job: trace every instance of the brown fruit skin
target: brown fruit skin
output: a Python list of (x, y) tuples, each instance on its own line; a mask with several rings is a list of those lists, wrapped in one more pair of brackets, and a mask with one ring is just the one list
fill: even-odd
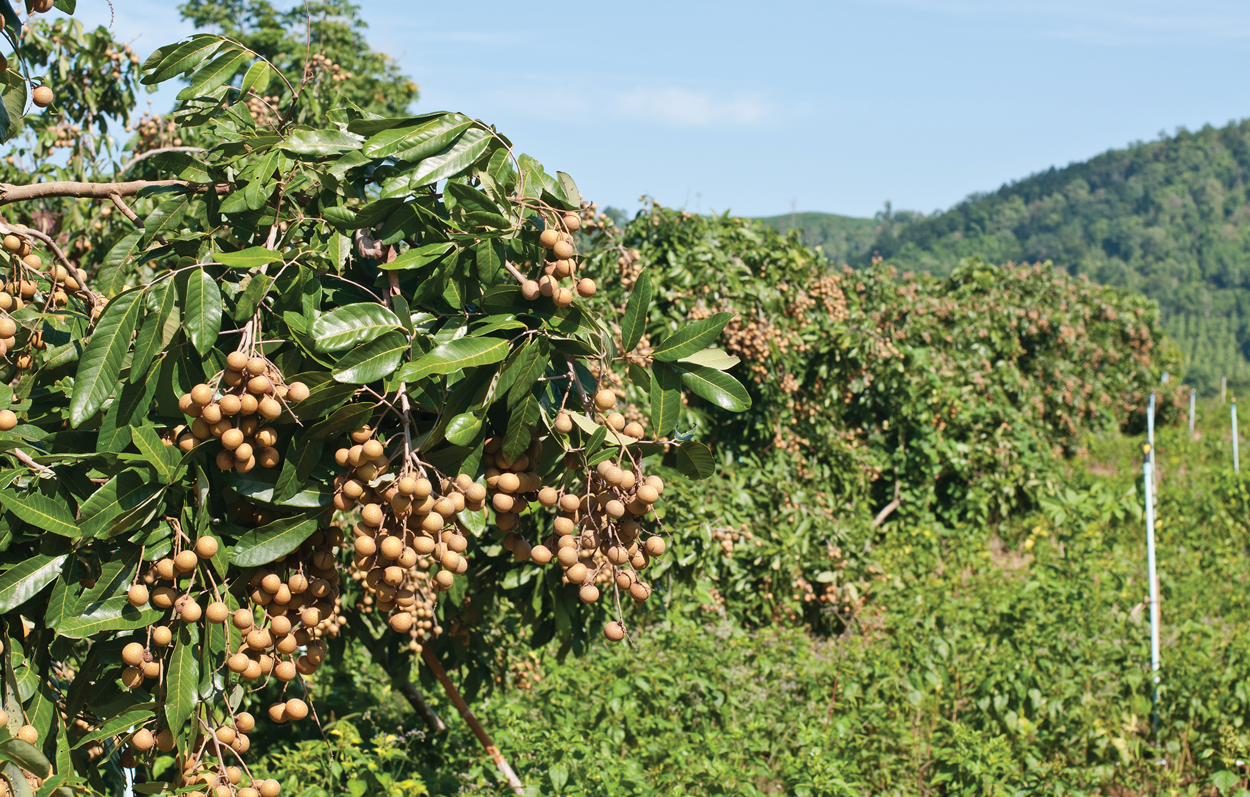
[(607, 411), (614, 408), (617, 400), (615, 394), (610, 390), (605, 388), (596, 392), (594, 396), (594, 403), (597, 409), (601, 411)]
[(285, 705), (285, 716), (296, 721), (301, 720), (308, 716), (309, 709), (306, 703), (302, 700), (298, 698), (290, 698)]
[(625, 628), (619, 621), (611, 621), (605, 625), (604, 633), (606, 638), (611, 641), (618, 642), (624, 639), (625, 635)]
[(287, 400), (296, 403), (300, 402), (308, 398), (310, 394), (309, 388), (303, 382), (293, 382), (288, 387)]
[(123, 647), (122, 654), (122, 660), (127, 664), (133, 666), (140, 666), (145, 660), (145, 650), (143, 644), (136, 642), (132, 642)]
[(596, 284), (591, 278), (582, 278), (577, 284), (576, 289), (578, 294), (584, 298), (588, 298), (594, 295), (596, 291)]
[(168, 646), (172, 641), (172, 632), (167, 626), (158, 626), (153, 628), (152, 633), (152, 639), (153, 643), (160, 647)]
[(235, 726), (238, 731), (244, 733), (249, 733), (255, 728), (255, 721), (253, 715), (247, 712), (240, 712), (235, 718)]
[(37, 745), (38, 741), (38, 732), (32, 725), (22, 725), (19, 729), (16, 735), (20, 739), (32, 745)]
[(557, 243), (561, 242), (561, 236), (559, 231), (554, 228), (549, 228), (540, 233), (539, 239), (542, 246), (547, 249), (553, 249)]
[(570, 212), (563, 217), (563, 221), (565, 226), (570, 233), (579, 231), (581, 225), (581, 220), (579, 216)]
[(122, 682), (127, 688), (132, 689), (141, 686), (144, 680), (144, 675), (142, 670), (137, 667), (132, 666), (124, 668), (121, 677)]
[(231, 370), (240, 371), (247, 367), (248, 359), (244, 353), (237, 351), (227, 355), (227, 365)]
[(214, 601), (208, 605), (205, 613), (209, 622), (215, 624), (223, 624), (230, 615), (227, 605), (220, 601)]
[(32, 93), (31, 97), (35, 105), (41, 108), (45, 108), (51, 105), (54, 99), (53, 91), (48, 86), (38, 86)]
[(153, 734), (146, 727), (137, 731), (131, 738), (131, 745), (139, 751), (144, 752), (151, 750), (155, 743)]
[(554, 255), (559, 259), (566, 260), (572, 258), (575, 254), (575, 250), (573, 246), (567, 242), (562, 240), (556, 242), (552, 249)]
[(146, 605), (149, 599), (149, 592), (146, 586), (142, 584), (134, 584), (128, 590), (127, 595), (128, 601), (132, 606), (139, 607)]
[(663, 538), (658, 536), (653, 536), (645, 541), (644, 548), (648, 556), (655, 558), (663, 555), (666, 549), (666, 544)]

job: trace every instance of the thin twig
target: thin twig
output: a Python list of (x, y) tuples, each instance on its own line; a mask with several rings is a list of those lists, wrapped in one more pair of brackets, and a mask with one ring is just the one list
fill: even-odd
[(123, 174), (138, 163), (152, 156), (165, 153), (176, 152), (187, 152), (204, 153), (208, 151), (202, 147), (184, 146), (171, 146), (148, 150), (134, 157), (119, 170), (118, 174)]
[(19, 449), (13, 449), (12, 452), (19, 461), (38, 472), (45, 473), (55, 476), (55, 472), (49, 467), (40, 464), (36, 462), (28, 455)]

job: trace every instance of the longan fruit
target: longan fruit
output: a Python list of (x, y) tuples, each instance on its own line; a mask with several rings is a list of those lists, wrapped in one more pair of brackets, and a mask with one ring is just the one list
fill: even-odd
[(239, 396), (240, 404), (240, 415), (249, 416), (257, 413), (259, 406), (259, 402), (255, 396), (249, 393), (246, 393)]
[(604, 388), (597, 391), (594, 396), (594, 403), (596, 408), (601, 411), (605, 412), (612, 409), (616, 406), (617, 399), (615, 394), (612, 390)]
[(301, 720), (308, 716), (309, 712), (308, 705), (302, 700), (298, 698), (292, 698), (285, 702), (285, 716), (293, 720)]
[(242, 352), (236, 351), (229, 354), (226, 359), (227, 365), (231, 370), (242, 371), (248, 366), (248, 357)]
[(437, 588), (444, 590), (448, 590), (454, 585), (454, 575), (451, 571), (443, 569), (439, 571), (436, 575), (434, 580)]
[(213, 398), (213, 394), (211, 388), (206, 384), (201, 383), (193, 387), (190, 393), (191, 400), (202, 407), (211, 403)]
[(619, 432), (623, 430), (626, 424), (624, 416), (618, 412), (610, 412), (606, 419), (608, 426), (615, 431)]
[(263, 468), (271, 469), (277, 466), (280, 462), (280, 453), (274, 447), (267, 447), (262, 449), (256, 456), (257, 463)]
[(230, 451), (234, 451), (244, 444), (245, 437), (242, 431), (236, 428), (232, 428), (223, 433), (221, 440), (223, 447)]
[(281, 416), (282, 412), (282, 405), (276, 400), (267, 396), (260, 400), (258, 407), (259, 414), (266, 419), (273, 420)]
[(246, 654), (239, 652), (230, 656), (227, 661), (227, 667), (233, 672), (237, 674), (241, 674), (245, 672), (248, 667), (252, 662)]
[(280, 794), (281, 788), (278, 781), (271, 779), (261, 781), (257, 789), (261, 797), (276, 797)]
[(295, 664), (289, 661), (283, 661), (276, 666), (273, 671), (274, 676), (284, 683), (291, 681), (297, 676), (297, 672)]
[(579, 561), (577, 561), (566, 570), (566, 576), (571, 584), (581, 584), (586, 578), (589, 572), (586, 566)]
[(648, 505), (656, 503), (659, 498), (659, 493), (654, 487), (647, 483), (642, 484), (644, 485), (639, 486), (635, 494), (636, 499), (642, 503)]
[(236, 462), (234, 454), (229, 449), (224, 449), (215, 456), (215, 464), (219, 469), (224, 471), (234, 469)]
[(280, 702), (269, 706), (268, 713), (270, 720), (278, 724), (282, 724), (288, 721), (286, 708), (286, 704)]
[(241, 410), (241, 401), (239, 397), (233, 394), (229, 394), (222, 397), (217, 403), (217, 407), (224, 416), (231, 417), (238, 415)]
[(563, 240), (558, 240), (551, 249), (557, 259), (571, 259), (575, 254), (575, 249), (571, 244)]
[(576, 290), (579, 295), (584, 298), (588, 298), (594, 295), (596, 291), (596, 284), (591, 278), (584, 278), (579, 280), (576, 286)]
[(636, 601), (645, 601), (651, 595), (651, 590), (649, 586), (641, 582), (635, 582), (629, 589), (630, 594)]
[(369, 460), (375, 459), (384, 455), (385, 451), (384, 447), (381, 442), (375, 439), (371, 439), (362, 444), (361, 448), (364, 459)]
[(536, 565), (544, 566), (548, 564), (553, 557), (551, 550), (546, 546), (541, 544), (533, 546), (530, 552), (530, 558)]
[(171, 752), (175, 746), (175, 740), (172, 732), (168, 727), (158, 732), (155, 736), (156, 748), (162, 752)]
[(237, 733), (235, 729), (229, 726), (222, 726), (216, 730), (214, 735), (218, 742), (227, 745), (232, 744), (237, 737)]
[(586, 584), (581, 587), (579, 591), (579, 599), (583, 602), (589, 604), (598, 601), (600, 594), (599, 588), (592, 584)]
[(196, 540), (195, 547), (195, 552), (198, 557), (205, 560), (212, 559), (219, 552), (219, 543), (215, 538), (208, 536), (202, 536)]
[(22, 245), (22, 239), (15, 235), (11, 234), (6, 234), (3, 239), (3, 244), (4, 248), (11, 252), (16, 252), (20, 250)]
[(146, 605), (149, 599), (149, 591), (145, 585), (141, 584), (132, 584), (127, 591), (127, 597), (128, 601), (132, 606), (139, 607)]
[(350, 433), (349, 438), (355, 443), (362, 444), (371, 438), (373, 434), (372, 429), (367, 425), (359, 428)]
[(401, 612), (390, 616), (389, 623), (391, 629), (399, 633), (407, 633), (412, 627), (414, 620), (413, 616), (405, 612)]
[(123, 669), (121, 677), (122, 682), (127, 688), (132, 689), (139, 687), (144, 681), (144, 675), (142, 669), (134, 666), (130, 666)]
[(581, 219), (577, 214), (571, 213), (567, 213), (563, 218), (564, 225), (570, 233), (579, 231), (581, 225)]
[(205, 612), (206, 617), (209, 622), (215, 624), (224, 624), (230, 613), (226, 604), (220, 601), (213, 601), (208, 606)]
[(172, 631), (166, 626), (157, 626), (152, 629), (152, 643), (160, 647), (164, 647), (168, 645), (172, 642)]
[(247, 712), (241, 712), (234, 717), (234, 724), (238, 732), (245, 733), (251, 733), (255, 726), (254, 716)]
[(263, 375), (268, 370), (268, 366), (265, 360), (259, 357), (253, 357), (247, 360), (245, 367), (249, 375), (254, 377)]
[(5, 317), (0, 317), (0, 338), (8, 338), (16, 335), (17, 329), (17, 325), (11, 318)]
[(19, 728), (16, 737), (31, 745), (37, 745), (39, 737), (37, 730), (32, 725), (24, 725)]
[(306, 628), (312, 628), (319, 624), (322, 618), (320, 610), (317, 607), (313, 606), (302, 610), (300, 617), (301, 624)]
[(301, 402), (309, 397), (310, 391), (306, 384), (299, 382), (294, 382), (287, 386), (287, 392), (286, 399), (294, 403)]
[(231, 369), (227, 369), (223, 375), (223, 380), (227, 386), (232, 388), (237, 387), (243, 383), (245, 378), (241, 372)]
[(536, 280), (528, 279), (521, 284), (521, 292), (524, 299), (528, 301), (533, 301), (537, 299), (542, 295), (539, 284)]
[(623, 435), (636, 439), (641, 439), (644, 435), (644, 428), (639, 422), (630, 422), (625, 425), (621, 432)]
[(131, 642), (124, 646), (122, 650), (122, 660), (127, 664), (133, 666), (139, 666), (145, 661), (145, 649), (143, 645), (137, 642)]
[(570, 306), (574, 301), (574, 292), (567, 288), (562, 287), (557, 290), (553, 296), (553, 301), (556, 306), (562, 308)]
[(147, 728), (141, 728), (131, 737), (130, 744), (137, 750), (144, 752), (151, 750), (155, 743), (154, 735)]
[(562, 240), (560, 231), (553, 227), (544, 230), (540, 233), (539, 240), (541, 246), (546, 249), (551, 249)]
[(215, 403), (209, 403), (202, 408), (200, 417), (209, 424), (214, 425), (223, 420), (224, 414), (219, 405)]
[(183, 574), (193, 571), (199, 565), (199, 558), (194, 550), (183, 550), (175, 556), (174, 561), (175, 568)]
[(188, 596), (183, 601), (180, 610), (180, 615), (182, 620), (187, 623), (196, 623), (202, 618), (203, 611), (197, 602)]
[(605, 624), (604, 634), (608, 640), (616, 642), (622, 641), (625, 637), (625, 628), (619, 621), (612, 621)]
[[(227, 431), (233, 428), (232, 423), (224, 418), (214, 423), (210, 424), (209, 429), (212, 436), (219, 438)], [(201, 418), (196, 420), (205, 420)]]
[(240, 608), (233, 613), (232, 619), (232, 623), (235, 628), (241, 631), (246, 631), (254, 626), (254, 620), (252, 611), (247, 608)]
[(247, 382), (247, 389), (250, 393), (258, 395), (266, 395), (273, 391), (273, 384), (267, 376), (260, 375), (251, 377)]
[(52, 104), (54, 97), (52, 90), (47, 86), (40, 86), (35, 88), (31, 95), (31, 99), (35, 105), (41, 108), (46, 108)]

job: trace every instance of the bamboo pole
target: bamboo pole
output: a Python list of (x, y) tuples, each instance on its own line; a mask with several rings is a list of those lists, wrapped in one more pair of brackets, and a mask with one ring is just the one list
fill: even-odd
[(1189, 406), (1189, 415), (1188, 422), (1190, 435), (1192, 436), (1194, 432), (1195, 424), (1196, 395), (1196, 391), (1192, 390), (1191, 391)]
[(1234, 396), (1231, 405), (1231, 417), (1232, 443), (1234, 472), (1239, 474), (1239, 448), (1236, 401)]
[(523, 796), (526, 792), (523, 785), (481, 724), (458, 691), (434, 654), (431, 645), (422, 644), (422, 657), (440, 683), (465, 722), (491, 757), (515, 794)]

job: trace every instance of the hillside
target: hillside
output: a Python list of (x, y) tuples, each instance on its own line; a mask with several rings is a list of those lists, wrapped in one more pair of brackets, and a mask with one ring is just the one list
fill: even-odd
[(806, 212), (794, 214), (786, 214), (758, 220), (782, 233), (796, 227), (800, 229), (804, 244), (813, 247), (822, 247), (826, 255), (835, 263), (844, 263), (870, 254), (871, 248), (883, 229), (880, 220), (850, 217), (828, 213)]
[(945, 273), (962, 257), (975, 255), (994, 262), (1051, 260), (1061, 268), (1103, 284), (1125, 286), (1158, 301), (1167, 332), (1179, 343), (1189, 363), (1188, 381), (1210, 392), (1225, 373), (1233, 384), (1250, 385), (1250, 230), (1250, 120), (1217, 129), (1210, 127), (1102, 154), (1086, 162), (1041, 172), (987, 194), (973, 196), (948, 211), (884, 229), (869, 248), (850, 258), (853, 265), (866, 265), (875, 251), (898, 267)]

